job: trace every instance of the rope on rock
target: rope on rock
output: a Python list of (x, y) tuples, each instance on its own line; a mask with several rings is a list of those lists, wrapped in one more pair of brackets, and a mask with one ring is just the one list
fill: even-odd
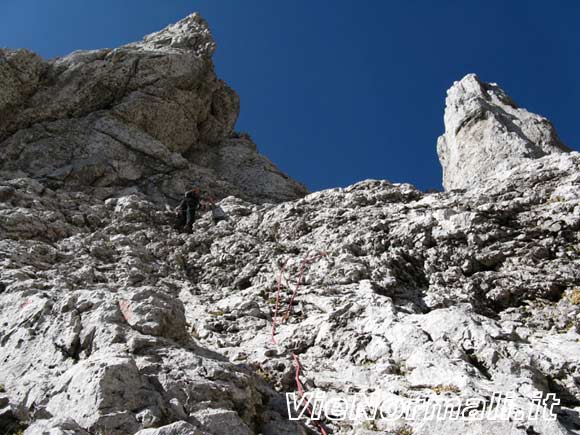
[(307, 258), (302, 261), (298, 281), (296, 287), (289, 302), (286, 313), (283, 320), (283, 324), (287, 321), (291, 312), (293, 303), (301, 283), (305, 266), (327, 255), (325, 252), (321, 251), (319, 254), (309, 259)]
[[(296, 287), (292, 295), (282, 322), (285, 323), (288, 319), (291, 312), (292, 306), (300, 286), (304, 272), (305, 266), (323, 257), (327, 256), (327, 252), (321, 251), (317, 255), (311, 258), (307, 258), (302, 261), (298, 281)], [(271, 336), (273, 344), (278, 344), (275, 338), (277, 323), (277, 319), (279, 307), (281, 288), (283, 275), (285, 267), (284, 263), (281, 268), (278, 281), (276, 297)]]
[[(297, 356), (293, 351), (292, 355), (295, 365), (295, 380), (300, 397), (304, 402), (304, 389), (299, 376), (300, 376), (301, 366)], [(322, 435), (328, 435), (323, 425), (320, 421), (316, 421), (315, 425), (316, 425)], [(306, 408), (307, 411), (311, 418), (313, 415), (312, 410), (309, 403)]]
[(272, 331), (271, 335), (273, 344), (277, 344), (275, 337), (276, 326), (279, 303), (281, 287), (282, 279), (285, 266), (285, 263), (281, 268), (278, 282), (276, 298), (274, 316), (273, 315)]
[[(327, 256), (326, 252), (321, 251), (315, 257), (304, 259), (301, 264), (299, 276), (296, 286), (290, 300), (284, 317), (282, 323), (285, 323), (288, 319), (291, 312), (293, 302), (298, 292), (302, 279), (305, 267), (307, 265), (323, 257)], [(273, 344), (278, 344), (275, 337), (281, 290), (283, 276), (285, 268), (285, 262), (281, 268), (278, 281), (275, 306), (272, 325), (271, 338)], [(297, 355), (292, 351), (292, 355), (295, 366), (295, 378), (296, 386), (300, 397), (304, 402), (304, 389), (300, 379), (301, 366)], [(327, 431), (319, 420), (314, 423), (322, 435), (327, 435)], [(313, 416), (311, 407), (307, 404), (307, 410), (311, 418)], [(286, 285), (290, 288), (287, 282)]]

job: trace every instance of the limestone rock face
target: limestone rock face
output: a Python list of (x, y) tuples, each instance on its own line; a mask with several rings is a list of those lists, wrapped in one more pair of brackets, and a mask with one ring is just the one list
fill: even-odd
[[(46, 433), (175, 434), (306, 434), (309, 429), (288, 419), (283, 393), (297, 391), (293, 353), (300, 358), (304, 387), (341, 395), (356, 391), (385, 391), (392, 400), (410, 400), (429, 395), (436, 399), (490, 398), (494, 392), (513, 392), (518, 408), (531, 410), (535, 395), (557, 394), (561, 401), (557, 420), (493, 421), (489, 422), (376, 420), (372, 427), (389, 434), (409, 425), (415, 434), (574, 434), (580, 398), (579, 294), (580, 281), (580, 155), (574, 152), (525, 161), (481, 188), (443, 193), (422, 193), (410, 185), (370, 179), (346, 188), (311, 193), (302, 199), (277, 205), (252, 203), (230, 196), (219, 203), (230, 219), (214, 224), (208, 212), (199, 218), (191, 235), (176, 233), (165, 211), (140, 193), (99, 201), (83, 193), (53, 190), (30, 178), (2, 180), (0, 189), (0, 381), (5, 390), (0, 399), (14, 420), (30, 424), (25, 435)], [(325, 422), (335, 433), (373, 435), (368, 422)], [(278, 280), (284, 264), (275, 338), (271, 340)], [(283, 322), (302, 268), (303, 278), (287, 321)]]
[[(469, 76), (451, 89), (446, 117), (447, 134), (438, 143), (450, 191), (426, 194), (409, 185), (372, 180), (309, 194), (260, 155), (247, 135), (232, 132), (238, 108), (237, 96), (213, 74), (210, 58), (215, 46), (204, 21), (195, 14), (139, 42), (116, 49), (77, 53), (49, 63), (26, 51), (3, 51), (0, 66), (1, 158), (0, 197), (0, 433), (34, 435), (311, 435), (323, 431), (304, 420), (289, 421), (285, 393), (303, 389), (341, 398), (373, 393), (403, 409), (415, 400), (417, 418), (325, 419), (326, 433), (338, 435), (408, 434), (421, 435), (567, 435), (580, 433), (580, 153), (563, 151), (548, 121), (515, 107), (499, 89)], [(209, 212), (201, 212), (190, 235), (174, 230), (174, 218), (161, 203), (184, 187), (194, 175), (211, 191), (224, 196), (218, 203), (228, 218), (215, 223)], [(496, 394), (510, 395), (522, 419), (429, 419), (429, 406), (477, 400), (490, 408)], [(552, 393), (560, 400), (555, 419), (533, 418), (533, 410)], [(492, 172), (492, 149), (508, 152), (509, 165)], [(461, 174), (476, 177), (469, 190), (454, 190)], [(478, 151), (466, 138), (480, 136), (485, 147)], [(463, 116), (484, 107), (481, 116)], [(458, 159), (467, 159), (464, 173)]]
[(438, 138), (437, 149), (443, 172), (443, 185), (446, 190), (470, 188), (482, 183), (499, 172), (512, 168), (522, 159), (534, 159), (553, 153), (569, 152), (571, 150), (561, 142), (552, 124), (545, 118), (518, 107), (514, 101), (495, 83), (484, 83), (474, 74), (470, 74), (454, 84), (447, 92), (445, 115), (445, 133)]
[(138, 42), (113, 49), (75, 52), (68, 56), (51, 61), (44, 61), (36, 55), (25, 50), (0, 50), (0, 169), (7, 177), (26, 176), (41, 180), (51, 187), (81, 190), (104, 199), (126, 188), (134, 188), (160, 201), (178, 197), (194, 182), (211, 194), (222, 197), (233, 194), (258, 202), (295, 199), (306, 193), (305, 187), (281, 173), (268, 159), (258, 153), (249, 136), (236, 134), (233, 130), (239, 111), (239, 98), (232, 89), (216, 77), (211, 59), (215, 46), (206, 22), (196, 13)]

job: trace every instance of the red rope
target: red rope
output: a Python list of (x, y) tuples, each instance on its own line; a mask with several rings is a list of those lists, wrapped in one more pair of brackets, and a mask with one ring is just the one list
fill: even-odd
[[(298, 281), (289, 303), (286, 313), (283, 319), (283, 324), (288, 318), (291, 311), (293, 302), (296, 296), (302, 280), (304, 270), (306, 265), (311, 263), (322, 257), (328, 255), (322, 251), (317, 255), (309, 259), (304, 259), (301, 264)], [(281, 268), (277, 287), (276, 300), (273, 319), (271, 336), (273, 344), (277, 344), (275, 337), (277, 322), (282, 281), (285, 265), (284, 263)], [(300, 374), (301, 368), (299, 360), (296, 354), (292, 353), (296, 369), (295, 374), (295, 381), (301, 400), (302, 398), (301, 404), (304, 400), (304, 389), (300, 380)], [(322, 435), (328, 435), (327, 432), (321, 422), (316, 421), (315, 425), (318, 428)], [(312, 410), (308, 407), (307, 409), (311, 418), (312, 418)], [(289, 287), (288, 283), (285, 284)]]
[(299, 278), (295, 289), (289, 302), (287, 310), (283, 320), (285, 323), (288, 319), (292, 309), (292, 305), (301, 283), (305, 266), (309, 264), (326, 255), (326, 253), (321, 251), (318, 255), (310, 259), (303, 259), (300, 270)]
[(276, 298), (275, 309), (273, 319), (272, 327), (272, 331), (271, 335), (273, 344), (277, 344), (275, 337), (276, 326), (279, 303), (281, 287), (282, 278), (285, 266), (285, 263), (281, 268), (278, 282)]
[[(296, 354), (292, 353), (296, 369), (295, 372), (295, 379), (298, 391), (302, 400), (301, 404), (304, 400), (304, 390), (301, 382), (299, 376), (300, 376), (301, 366), (298, 358)], [(322, 435), (328, 435), (323, 425), (318, 421), (315, 424), (320, 431)], [(312, 416), (312, 411), (308, 406), (307, 410), (311, 418)]]
[(297, 386), (297, 388), (301, 398), (303, 397), (304, 393), (303, 387), (299, 378), (300, 374), (301, 367), (297, 355), (294, 353), (292, 353), (292, 357), (293, 357), (296, 368), (295, 375), (295, 379)]

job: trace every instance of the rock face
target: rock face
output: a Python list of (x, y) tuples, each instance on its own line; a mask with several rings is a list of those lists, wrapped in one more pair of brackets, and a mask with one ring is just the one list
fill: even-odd
[(304, 186), (290, 179), (257, 151), (249, 136), (237, 134), (233, 130), (239, 111), (239, 99), (235, 92), (215, 76), (211, 57), (216, 47), (205, 21), (195, 14), (161, 31), (145, 37), (143, 41), (114, 49), (76, 52), (66, 57), (47, 62), (27, 50), (0, 50), (0, 169), (6, 177), (25, 176), (34, 178), (53, 188), (65, 188), (83, 191), (103, 199), (127, 188), (136, 189), (159, 201), (178, 197), (194, 182), (216, 196), (236, 195), (254, 201), (276, 201), (294, 199), (307, 193)]
[[(309, 435), (325, 430), (304, 420), (290, 421), (284, 393), (303, 389), (337, 395), (381, 393), (383, 400), (405, 406), (423, 397), (417, 415), (428, 415), (430, 405), (478, 398), (486, 408), (494, 402), (494, 393), (513, 394), (512, 404), (524, 414), (522, 419), (451, 420), (394, 418), (324, 420), (327, 433), (357, 435), (389, 434), (406, 435), (564, 435), (580, 433), (580, 154), (552, 153), (531, 160), (517, 154), (510, 166), (464, 192), (423, 193), (410, 185), (370, 179), (347, 187), (312, 193), (295, 200), (273, 204), (301, 192), (300, 187), (268, 165), (265, 176), (251, 185), (251, 173), (263, 162), (245, 135), (231, 135), (232, 120), (220, 109), (238, 105), (234, 94), (207, 69), (203, 80), (195, 74), (208, 66), (213, 44), (203, 20), (195, 15), (139, 42), (113, 51), (79, 53), (49, 65), (27, 52), (3, 52), (11, 65), (2, 74), (29, 74), (0, 84), (6, 150), (0, 187), (0, 433), (50, 434), (167, 435)], [(174, 231), (173, 220), (158, 200), (169, 196), (190, 173), (202, 174), (230, 195), (218, 202), (229, 218), (214, 224), (210, 213), (201, 214), (189, 235)], [(136, 79), (146, 81), (110, 107), (79, 113), (95, 93), (82, 87), (115, 77), (115, 58), (139, 57)], [(555, 420), (532, 418), (530, 412), (553, 392), (560, 400)], [(66, 105), (77, 115), (29, 121)], [(109, 163), (116, 169), (89, 183), (91, 170)], [(189, 126), (196, 140), (189, 144), (172, 125)], [(181, 123), (194, 105), (200, 123)], [(173, 160), (185, 167), (163, 173)], [(193, 103), (201, 95), (215, 102)], [(97, 65), (112, 69), (101, 76)], [(172, 105), (183, 98), (187, 105)]]
[(470, 188), (479, 185), (498, 172), (507, 170), (518, 164), (521, 159), (534, 159), (553, 153), (569, 152), (571, 150), (561, 142), (552, 124), (545, 118), (518, 107), (512, 99), (495, 83), (484, 83), (474, 74), (469, 74), (450, 88), (447, 93), (445, 116), (445, 133), (438, 138), (437, 149), (443, 170), (443, 185), (446, 190)]
[[(219, 202), (230, 218), (215, 225), (208, 214), (200, 217), (192, 235), (176, 234), (166, 213), (140, 193), (99, 202), (84, 194), (50, 189), (27, 177), (0, 182), (0, 283), (0, 383), (4, 384), (6, 401), (23, 421), (33, 422), (25, 434), (57, 433), (164, 434), (300, 434), (307, 429), (288, 421), (282, 392), (296, 390), (292, 351), (301, 359), (304, 388), (339, 393), (377, 391), (398, 392), (398, 399), (409, 400), (436, 391), (435, 399), (481, 397), (489, 399), (493, 392), (514, 391), (519, 407), (530, 409), (534, 394), (556, 393), (562, 401), (557, 421), (425, 422), (421, 421), (326, 422), (338, 434), (373, 435), (372, 427), (384, 432), (412, 426), (414, 434), (566, 434), (578, 427), (580, 352), (578, 328), (580, 280), (580, 154), (556, 154), (521, 164), (503, 178), (465, 193), (422, 193), (409, 185), (370, 180), (349, 187), (313, 193), (299, 200), (278, 205), (256, 205), (231, 196)], [(271, 339), (277, 285), (281, 266), (285, 265), (277, 319), (276, 344)], [(287, 322), (282, 321), (302, 267), (305, 273)]]

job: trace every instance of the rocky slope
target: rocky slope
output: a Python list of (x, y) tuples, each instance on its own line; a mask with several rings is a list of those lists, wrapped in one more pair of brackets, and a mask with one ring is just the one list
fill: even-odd
[[(262, 202), (285, 199), (302, 191), (292, 182), (248, 193), (221, 176), (217, 166), (196, 166), (184, 151), (187, 168), (175, 177), (204, 173), (229, 195), (219, 202), (230, 218), (215, 225), (207, 213), (195, 224), (193, 235), (177, 234), (160, 201), (174, 191), (155, 181), (159, 170), (135, 159), (134, 165), (149, 174), (132, 181), (112, 177), (104, 184), (77, 177), (39, 177), (43, 170), (55, 170), (54, 157), (38, 156), (34, 165), (24, 167), (23, 153), (3, 158), (4, 174), (0, 182), (0, 400), (0, 427), (4, 430), (25, 424), (25, 434), (270, 435), (326, 433), (368, 435), (486, 434), (541, 435), (580, 433), (580, 326), (580, 154), (555, 152), (534, 159), (518, 153), (520, 141), (514, 139), (513, 162), (505, 169), (486, 173), (470, 189), (426, 194), (409, 185), (369, 179), (344, 189), (330, 189), (278, 204)], [(555, 392), (561, 401), (557, 420), (439, 421), (408, 420), (324, 421), (324, 427), (289, 420), (283, 392), (297, 391), (295, 355), (302, 367), (298, 378), (306, 390), (340, 394), (383, 392), (388, 401), (405, 403), (426, 395), (432, 403), (454, 399), (481, 398), (491, 402), (494, 392), (513, 392), (517, 408), (528, 412), (536, 399)], [(195, 16), (141, 42), (119, 50), (156, 51), (171, 56), (184, 45), (201, 56), (213, 46), (204, 42), (205, 24)], [(451, 142), (447, 134), (455, 130), (446, 115), (446, 146), (438, 146), (450, 190), (463, 175), (445, 168), (456, 151), (479, 146), (477, 139)], [(112, 107), (54, 123), (110, 119)], [(15, 141), (14, 136), (36, 129), (19, 125), (2, 146), (19, 143), (25, 151), (42, 145)], [(478, 126), (493, 143), (504, 141), (494, 124)], [(93, 138), (73, 143), (98, 150), (108, 145)], [(199, 147), (201, 155), (226, 146), (209, 140)], [(522, 125), (534, 115), (514, 110), (512, 123)], [(447, 111), (466, 112), (458, 99), (449, 97)], [(146, 140), (153, 150), (168, 149), (168, 142)], [(464, 87), (477, 80), (470, 75), (451, 88)], [(84, 160), (73, 157), (81, 174)], [(249, 175), (254, 165), (239, 169)], [(479, 82), (482, 89), (499, 89)], [(170, 186), (173, 172), (164, 175)]]

